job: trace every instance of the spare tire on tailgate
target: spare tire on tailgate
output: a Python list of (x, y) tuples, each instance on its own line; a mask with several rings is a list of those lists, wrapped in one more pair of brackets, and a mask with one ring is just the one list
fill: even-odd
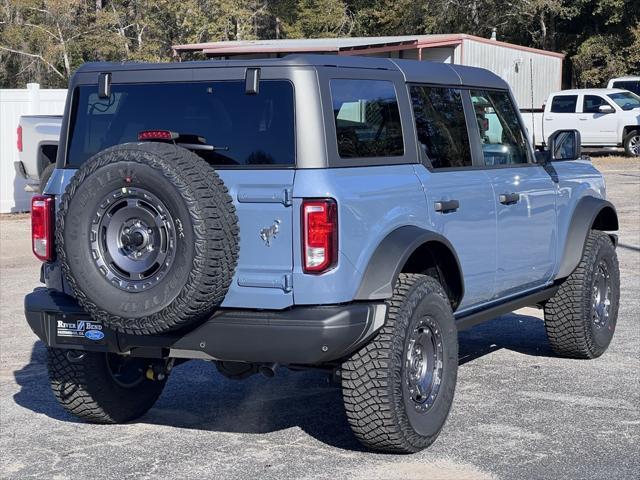
[(65, 277), (79, 303), (93, 318), (118, 331), (133, 334), (149, 334), (165, 332), (194, 324), (210, 316), (222, 302), (229, 288), (236, 266), (239, 246), (237, 218), (232, 200), (223, 182), (211, 166), (192, 152), (172, 144), (156, 143), (130, 143), (111, 147), (90, 158), (75, 174), (62, 197), (57, 217), (56, 234), (56, 249)]

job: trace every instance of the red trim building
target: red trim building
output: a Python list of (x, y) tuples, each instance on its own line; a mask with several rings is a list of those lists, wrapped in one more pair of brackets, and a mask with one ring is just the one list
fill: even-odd
[(293, 53), (304, 53), (370, 56), (435, 61), (486, 68), (504, 78), (510, 85), (521, 108), (539, 108), (550, 93), (561, 89), (563, 54), (508, 43), (464, 34), (442, 34), (407, 36), (263, 40), (232, 41), (177, 45), (173, 47), (176, 56), (186, 52), (201, 52), (212, 58), (274, 58)]

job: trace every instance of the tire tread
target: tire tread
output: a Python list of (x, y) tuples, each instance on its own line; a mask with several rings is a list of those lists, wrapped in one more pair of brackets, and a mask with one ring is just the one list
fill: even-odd
[[(563, 281), (555, 295), (544, 305), (544, 320), (546, 333), (552, 349), (557, 355), (569, 358), (584, 359), (590, 359), (600, 356), (604, 351), (596, 346), (590, 331), (591, 316), (591, 288), (597, 254), (600, 248), (611, 248), (615, 257), (615, 252), (611, 240), (607, 234), (596, 230), (591, 230), (587, 237), (581, 259), (578, 265), (568, 278)], [(617, 270), (617, 259), (613, 260)], [(610, 273), (617, 275), (618, 271)]]

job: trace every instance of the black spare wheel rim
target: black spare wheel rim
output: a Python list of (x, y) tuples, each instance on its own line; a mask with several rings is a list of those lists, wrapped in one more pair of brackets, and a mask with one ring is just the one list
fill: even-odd
[(173, 263), (176, 245), (176, 233), (173, 219), (164, 203), (154, 194), (141, 188), (122, 187), (109, 193), (99, 205), (91, 229), (91, 249), (95, 264), (108, 281), (117, 287), (126, 291), (137, 291), (152, 287), (164, 278)]
[(95, 319), (118, 331), (137, 335), (161, 333), (193, 325), (211, 316), (223, 300), (230, 286), (237, 262), (239, 244), (237, 219), (233, 202), (223, 182), (214, 169), (192, 152), (175, 145), (151, 142), (119, 145), (100, 152), (83, 164), (73, 177), (61, 199), (56, 226), (56, 250), (64, 275), (80, 305)]
[(442, 336), (438, 326), (431, 317), (426, 316), (419, 319), (415, 324), (409, 334), (405, 363), (405, 382), (416, 413), (425, 413), (432, 407), (437, 397), (442, 380), (443, 362), (443, 349)]

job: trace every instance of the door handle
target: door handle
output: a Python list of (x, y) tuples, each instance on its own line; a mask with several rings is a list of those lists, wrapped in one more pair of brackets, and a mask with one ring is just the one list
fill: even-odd
[(588, 120), (588, 118), (586, 117), (579, 117), (579, 120), (584, 121)]
[(442, 200), (434, 202), (434, 207), (435, 211), (443, 213), (447, 213), (457, 211), (459, 207), (459, 200)]
[(500, 194), (499, 197), (499, 201), (501, 204), (508, 205), (514, 204), (518, 202), (520, 198), (520, 194), (518, 193), (506, 193), (504, 194)]

